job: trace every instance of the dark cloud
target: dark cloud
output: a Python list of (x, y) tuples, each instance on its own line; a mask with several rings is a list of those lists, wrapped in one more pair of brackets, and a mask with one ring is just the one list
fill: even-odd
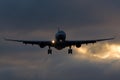
[[(108, 43), (107, 42), (94, 45), (86, 46), (81, 47), (82, 50), (86, 49), (88, 50), (86, 54), (83, 54), (83, 52), (79, 52), (75, 49), (73, 55), (69, 55), (65, 52), (67, 52), (67, 48), (61, 51), (58, 51), (53, 48), (53, 55), (47, 55), (47, 48), (41, 49), (37, 46), (33, 46), (29, 45), (25, 46), (22, 44), (18, 43), (6, 42), (1, 38), (6, 37), (15, 39), (34, 40), (49, 40), (54, 39), (54, 34), (58, 28), (55, 27), (59, 26), (66, 31), (67, 35), (67, 39), (95, 39), (102, 38), (111, 37), (115, 35), (119, 36), (120, 11), (120, 1), (118, 0), (62, 0), (18, 0), (1, 0), (0, 3), (0, 59), (0, 80), (11, 80), (15, 79), (24, 80), (59, 80), (63, 79), (74, 80), (91, 80), (89, 79), (98, 80), (119, 80), (120, 69), (119, 60), (119, 50), (115, 51), (112, 49), (119, 49), (119, 37), (115, 40)], [(98, 58), (106, 56), (106, 53), (112, 56), (117, 56), (113, 58), (109, 57), (106, 59)], [(97, 54), (97, 57), (93, 56)]]
[[(97, 24), (104, 23), (104, 10), (108, 15), (110, 11), (112, 11), (117, 7), (118, 9), (118, 2), (116, 1), (101, 0), (93, 0), (89, 1), (87, 0), (83, 1), (74, 0), (76, 1), (69, 0), (71, 1), (66, 1), (60, 0), (62, 1), (56, 0), (49, 1), (43, 0), (39, 0), (41, 1), (35, 0), (36, 1), (30, 0), (29, 1), (29, 2), (26, 0), (16, 1), (12, 0), (10, 1), (6, 0), (4, 1), (2, 0), (1, 3), (1, 9), (0, 7), (1, 12), (0, 14), (1, 18), (0, 23), (1, 21), (1, 29), (20, 29), (24, 30), (29, 29), (29, 30), (39, 28), (39, 27), (42, 28), (42, 26), (46, 26), (46, 27), (50, 26), (52, 28), (53, 28), (52, 26), (61, 25), (61, 24), (70, 26), (70, 25), (74, 26), (79, 25), (92, 25)], [(114, 6), (115, 5), (117, 6)], [(114, 7), (111, 7), (112, 6)]]
[[(116, 78), (116, 74), (119, 74), (119, 71), (113, 73), (113, 71), (111, 72), (109, 72), (111, 65), (110, 63), (105, 63), (99, 64), (92, 63), (88, 61), (79, 61), (75, 59), (71, 58), (73, 57), (68, 55), (57, 56), (59, 55), (54, 55), (52, 56), (47, 56), (41, 57), (37, 60), (30, 60), (32, 59), (27, 60), (15, 59), (17, 60), (11, 59), (9, 59), (9, 62), (4, 62), (4, 64), (11, 64), (11, 66), (6, 65), (8, 66), (1, 67), (0, 74), (1, 77), (0, 78), (5, 80), (20, 79), (25, 79), (34, 80), (32, 79), (40, 80), (38, 79), (47, 80), (54, 80), (59, 79), (57, 80), (66, 79), (71, 79), (69, 80), (77, 79), (75, 80), (83, 79), (87, 80), (91, 79), (95, 79), (99, 80), (103, 79), (104, 80), (108, 79), (112, 80), (114, 79), (119, 80), (119, 77)], [(32, 58), (32, 56), (29, 56), (29, 58)], [(5, 60), (4, 58), (3, 62)], [(62, 58), (63, 60), (60, 59)]]
[[(86, 34), (97, 35), (93, 33), (102, 34), (104, 34), (113, 35), (119, 32), (119, 19), (120, 21), (119, 14), (119, 1), (117, 0), (114, 1), (110, 0), (111, 1), (105, 0), (90, 0), (92, 1), (84, 0), (79, 1), (77, 0), (69, 0), (71, 1), (64, 0), (66, 1), (60, 0), (62, 1), (56, 0), (49, 1), (43, 0), (37, 1), (30, 0), (29, 2), (26, 0), (17, 1), (11, 0), (12, 1), (4, 0), (5, 1), (2, 0), (0, 4), (1, 4), (0, 11), (1, 9), (0, 17), (1, 15), (0, 24), (0, 31), (1, 31), (0, 35), (4, 37), (5, 36), (9, 36), (7, 35), (8, 33), (11, 35), (19, 35), (20, 37), (20, 33), (23, 37), (24, 33), (27, 36), (31, 35), (31, 32), (36, 32), (37, 29), (40, 32), (44, 30), (48, 30), (48, 33), (45, 34), (49, 34), (50, 31), (51, 33), (50, 29), (52, 29), (55, 31), (57, 26), (59, 26), (63, 25), (63, 29), (67, 30), (69, 29), (73, 30), (68, 32), (72, 33), (75, 32), (81, 32), (81, 34), (85, 34), (85, 32), (89, 32)], [(113, 27), (114, 25), (115, 27), (115, 28)], [(118, 23), (115, 22), (117, 21)]]

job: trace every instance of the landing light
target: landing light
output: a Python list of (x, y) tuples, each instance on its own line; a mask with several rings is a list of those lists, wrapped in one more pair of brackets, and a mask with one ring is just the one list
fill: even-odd
[(55, 42), (53, 39), (52, 41), (53, 45)]

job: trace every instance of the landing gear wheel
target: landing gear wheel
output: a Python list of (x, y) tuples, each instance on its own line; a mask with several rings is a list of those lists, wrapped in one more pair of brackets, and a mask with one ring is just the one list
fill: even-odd
[(72, 54), (72, 49), (68, 49), (68, 54)]
[(48, 49), (48, 54), (52, 54), (52, 49)]

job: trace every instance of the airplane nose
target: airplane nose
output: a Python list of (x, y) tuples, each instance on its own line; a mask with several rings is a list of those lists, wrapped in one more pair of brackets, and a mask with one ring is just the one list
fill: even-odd
[(63, 34), (59, 34), (58, 36), (59, 38), (63, 38), (65, 36)]
[(65, 41), (66, 37), (66, 36), (65, 32), (61, 31), (57, 33), (56, 34), (55, 36), (57, 41), (61, 41), (59, 40)]
[(64, 41), (65, 40), (65, 36), (61, 34), (62, 35), (58, 35), (58, 40), (60, 40)]

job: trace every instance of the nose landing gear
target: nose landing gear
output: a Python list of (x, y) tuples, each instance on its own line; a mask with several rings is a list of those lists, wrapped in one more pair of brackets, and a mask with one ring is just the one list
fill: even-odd
[(52, 50), (49, 46), (48, 53), (48, 54), (52, 54)]
[(70, 45), (70, 48), (68, 50), (68, 54), (72, 54), (72, 50)]
[[(68, 50), (68, 54), (72, 54), (72, 52), (71, 45)], [(48, 54), (52, 54), (52, 50), (49, 46), (48, 53)]]

